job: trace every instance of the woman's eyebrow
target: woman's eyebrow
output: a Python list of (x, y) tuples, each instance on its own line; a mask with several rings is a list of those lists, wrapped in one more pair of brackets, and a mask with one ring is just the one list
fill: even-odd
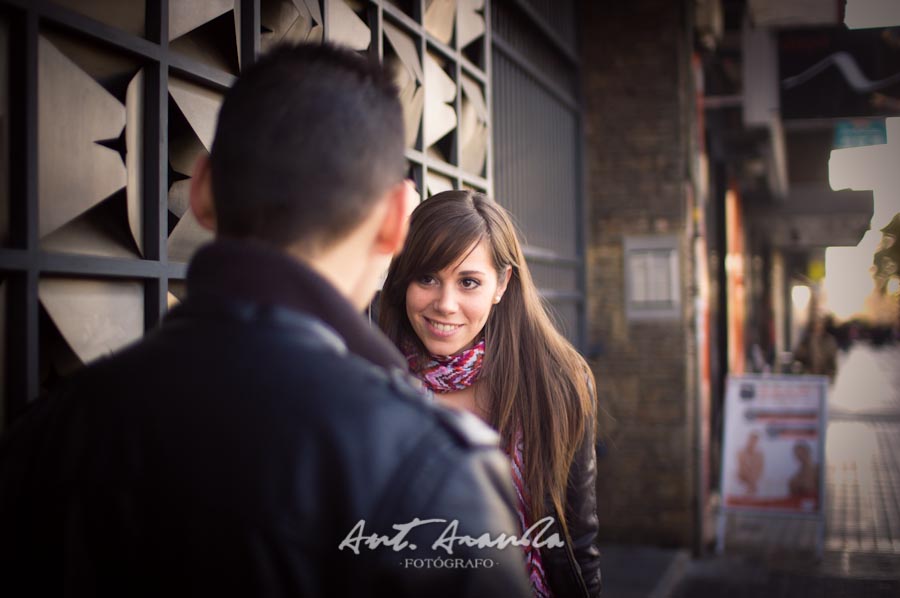
[(482, 272), (480, 271), (470, 270), (466, 270), (468, 271), (464, 271), (458, 272), (458, 275), (462, 276), (466, 276), (479, 275), (483, 276), (486, 275)]

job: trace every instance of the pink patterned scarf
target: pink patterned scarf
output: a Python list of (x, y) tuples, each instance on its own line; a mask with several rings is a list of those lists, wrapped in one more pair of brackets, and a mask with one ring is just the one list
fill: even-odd
[(476, 381), (482, 369), (485, 346), (485, 342), (483, 338), (471, 348), (451, 356), (421, 355), (412, 343), (408, 342), (404, 343), (403, 350), (411, 370), (424, 383), (427, 388), (436, 393), (445, 393), (461, 390), (470, 386)]
[[(533, 523), (527, 515), (529, 494), (525, 485), (524, 474), (523, 437), (521, 430), (518, 430), (514, 447), (508, 454), (512, 465), (512, 475), (517, 497), (517, 513), (523, 534)], [(526, 568), (535, 598), (554, 598), (546, 577), (546, 573), (544, 569), (542, 556), (538, 548), (529, 545), (522, 548), (525, 554)]]
[[(477, 379), (482, 369), (485, 343), (483, 338), (471, 348), (453, 356), (422, 355), (414, 343), (407, 339), (402, 344), (402, 349), (407, 359), (411, 371), (434, 393), (445, 393), (464, 389), (472, 385)], [(509, 454), (511, 462), (513, 479), (517, 497), (517, 514), (523, 533), (531, 524), (526, 514), (528, 495), (524, 480), (523, 436), (520, 430)], [(527, 571), (535, 598), (554, 598), (547, 579), (539, 549), (529, 546), (524, 548)]]

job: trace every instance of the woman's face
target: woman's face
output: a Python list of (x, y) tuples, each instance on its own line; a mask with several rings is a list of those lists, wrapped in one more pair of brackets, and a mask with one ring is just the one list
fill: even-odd
[(462, 261), (452, 264), (439, 272), (424, 275), (409, 284), (406, 294), (406, 306), (407, 316), (416, 334), (430, 353), (437, 355), (453, 355), (471, 347), (482, 330), (495, 303), (499, 302), (507, 285), (509, 268), (498, 274), (493, 262), (487, 244), (480, 240)]

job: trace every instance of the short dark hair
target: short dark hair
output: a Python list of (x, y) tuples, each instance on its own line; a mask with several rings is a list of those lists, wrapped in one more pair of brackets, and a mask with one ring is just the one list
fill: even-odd
[(349, 232), (369, 214), (375, 200), (402, 178), (405, 171), (403, 118), (397, 90), (388, 71), (376, 62), (344, 48), (329, 44), (279, 45), (247, 69), (226, 94), (220, 111), (211, 156), (212, 187), (218, 234), (229, 237), (258, 239), (283, 247), (298, 242), (310, 248), (326, 246)]

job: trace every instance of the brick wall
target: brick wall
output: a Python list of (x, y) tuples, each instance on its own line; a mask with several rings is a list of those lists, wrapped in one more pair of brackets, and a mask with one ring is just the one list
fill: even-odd
[[(669, 545), (690, 546), (693, 521), (694, 473), (692, 413), (694, 367), (689, 285), (692, 270), (686, 202), (689, 181), (688, 152), (693, 101), (689, 93), (690, 42), (683, 3), (676, 0), (630, 0), (626, 2), (586, 2), (582, 24), (588, 216), (588, 300), (589, 338), (601, 407), (601, 434), (607, 450), (598, 462), (598, 498), (602, 542), (651, 542)], [(625, 234), (681, 234), (682, 319), (636, 323), (625, 320), (623, 241)]]

